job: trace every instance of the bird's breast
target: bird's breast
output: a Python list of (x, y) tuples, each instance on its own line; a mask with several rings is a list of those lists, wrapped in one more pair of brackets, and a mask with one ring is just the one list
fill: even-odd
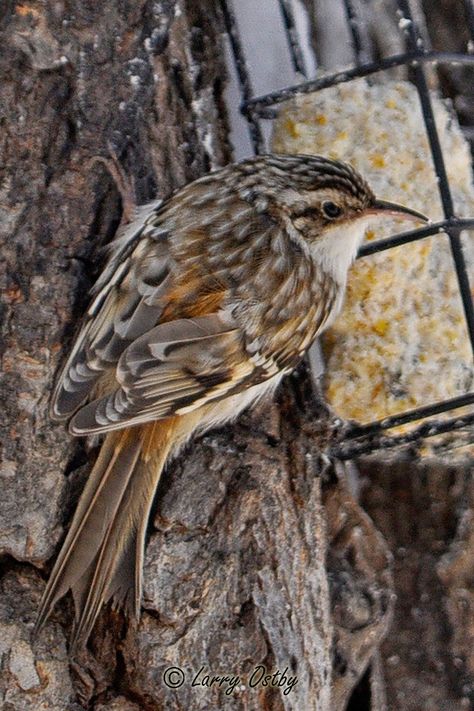
[(340, 300), (340, 287), (333, 278), (312, 264), (306, 264), (286, 273), (278, 273), (270, 268), (260, 284), (254, 285), (253, 298), (246, 302), (242, 302), (239, 316), (247, 337), (247, 349), (254, 359), (269, 359), (281, 369), (290, 369), (297, 364), (306, 350), (331, 317)]

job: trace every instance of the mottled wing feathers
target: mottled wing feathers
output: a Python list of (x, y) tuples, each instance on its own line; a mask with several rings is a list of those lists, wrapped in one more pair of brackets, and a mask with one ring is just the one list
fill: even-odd
[[(114, 368), (125, 348), (137, 338), (158, 323), (163, 309), (165, 295), (170, 283), (170, 258), (166, 239), (157, 240), (139, 239), (146, 228), (142, 219), (135, 231), (127, 230), (123, 237), (113, 243), (111, 256), (92, 292), (94, 298), (87, 311), (84, 323), (62, 372), (53, 396), (51, 410), (56, 419), (67, 419), (89, 398), (101, 376)], [(155, 214), (153, 204), (149, 209), (151, 216)]]
[(239, 329), (233, 327), (230, 318), (219, 313), (192, 319), (180, 319), (157, 326), (136, 340), (124, 350), (118, 362), (116, 375), (119, 387), (109, 394), (90, 403), (77, 412), (70, 424), (71, 432), (75, 435), (110, 431), (124, 427), (191, 411), (210, 401), (221, 397), (236, 387), (253, 372), (254, 366), (244, 355)]

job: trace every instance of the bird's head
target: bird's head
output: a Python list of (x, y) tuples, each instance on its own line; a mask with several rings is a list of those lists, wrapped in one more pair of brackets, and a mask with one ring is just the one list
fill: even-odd
[(365, 179), (350, 164), (318, 156), (284, 154), (266, 156), (266, 168), (275, 198), (275, 202), (288, 228), (304, 238), (313, 254), (322, 261), (329, 271), (344, 276), (350, 264), (355, 257), (366, 230), (372, 221), (388, 218), (424, 222), (429, 221), (423, 214), (404, 206), (377, 198)]

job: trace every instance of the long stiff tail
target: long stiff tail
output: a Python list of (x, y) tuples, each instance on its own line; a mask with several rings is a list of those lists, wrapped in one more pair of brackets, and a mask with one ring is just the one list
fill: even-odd
[(76, 616), (74, 631), (71, 642), (72, 648), (86, 642), (103, 603), (113, 598), (116, 603), (124, 605), (129, 613), (138, 618), (141, 598), (144, 544), (148, 519), (156, 488), (162, 471), (173, 444), (175, 417), (108, 434), (83, 491), (70, 528), (49, 579), (41, 602), (35, 629), (39, 630), (50, 614), (57, 600), (71, 588), (73, 594)]

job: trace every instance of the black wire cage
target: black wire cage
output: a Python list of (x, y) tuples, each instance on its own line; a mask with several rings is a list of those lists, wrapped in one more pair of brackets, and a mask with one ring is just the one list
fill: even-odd
[[(453, 0), (468, 39), (465, 51), (443, 51), (431, 49), (426, 41), (426, 32), (422, 32), (409, 0), (393, 0), (393, 10), (404, 45), (404, 52), (373, 58), (374, 52), (367, 42), (361, 10), (363, 0), (340, 0), (352, 45), (353, 63), (342, 71), (323, 73), (316, 69), (314, 77), (308, 77), (303, 46), (303, 38), (295, 20), (295, 0), (276, 0), (293, 67), (304, 80), (290, 86), (258, 96), (254, 94), (252, 72), (232, 0), (220, 0), (237, 76), (241, 100), (240, 110), (246, 121), (253, 151), (257, 154), (266, 151), (265, 133), (261, 125), (276, 116), (276, 107), (296, 95), (320, 91), (335, 85), (386, 72), (397, 67), (405, 68), (417, 91), (438, 185), (443, 214), (442, 220), (417, 229), (404, 232), (363, 245), (359, 253), (359, 258), (442, 233), (448, 237), (465, 318), (466, 330), (474, 357), (474, 307), (467, 267), (461, 240), (462, 232), (474, 228), (474, 217), (461, 218), (456, 213), (430, 94), (428, 72), (434, 67), (468, 66), (474, 69), (474, 0)], [(463, 411), (455, 417), (455, 410), (474, 404), (474, 390), (459, 396), (425, 405), (363, 425), (351, 424), (344, 432), (343, 438), (331, 452), (340, 459), (349, 459), (375, 450), (419, 441), (424, 438), (468, 428), (474, 424), (474, 412)], [(395, 434), (388, 431), (408, 423), (414, 423), (409, 431)], [(430, 12), (430, 2), (424, 5), (425, 14)], [(441, 419), (432, 419), (443, 413), (449, 413)]]

